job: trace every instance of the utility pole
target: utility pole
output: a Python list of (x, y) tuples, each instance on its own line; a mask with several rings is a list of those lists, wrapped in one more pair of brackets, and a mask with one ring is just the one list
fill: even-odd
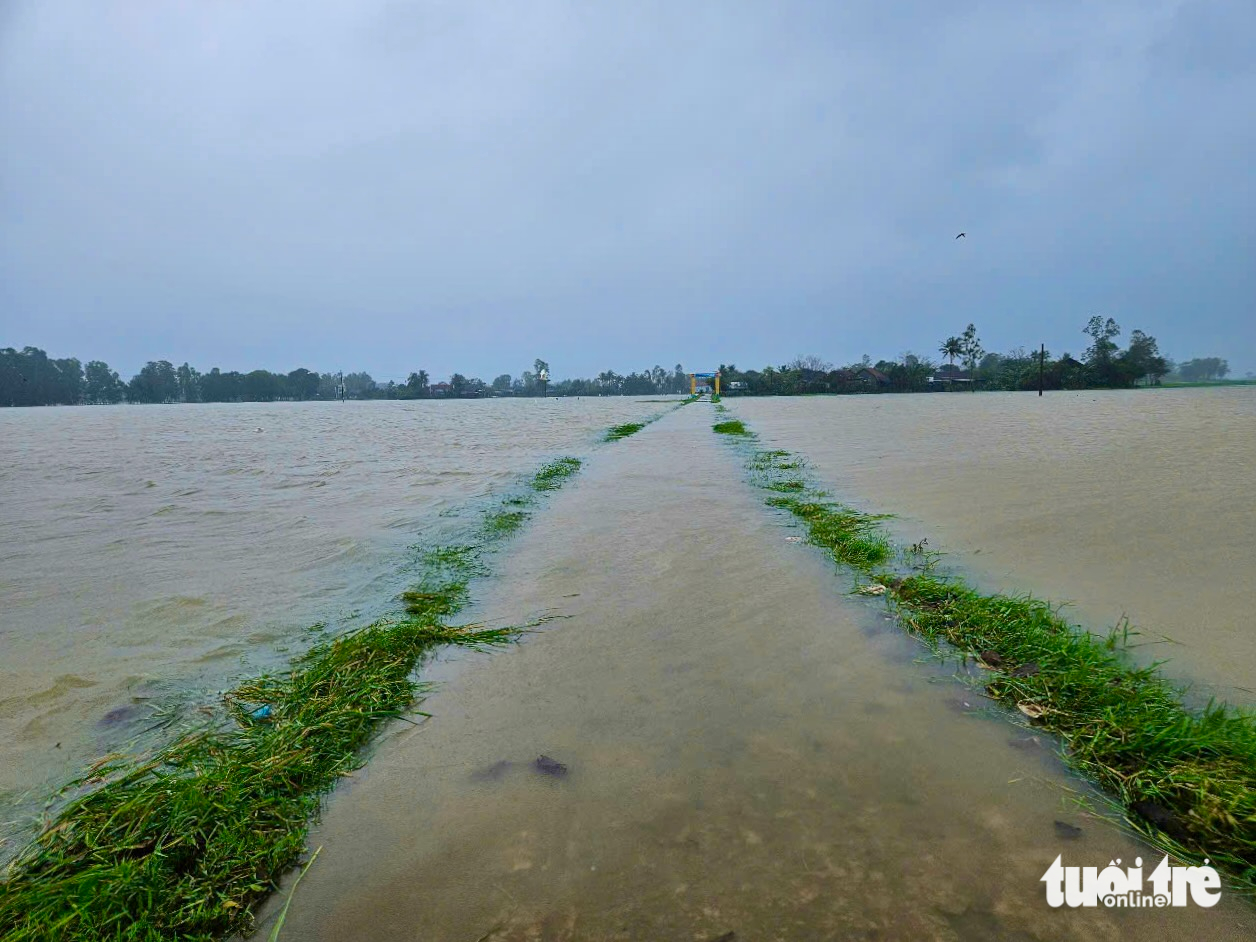
[(1045, 343), (1040, 346), (1040, 362), (1039, 385), (1038, 395), (1041, 397), (1043, 395), (1044, 379), (1045, 347)]

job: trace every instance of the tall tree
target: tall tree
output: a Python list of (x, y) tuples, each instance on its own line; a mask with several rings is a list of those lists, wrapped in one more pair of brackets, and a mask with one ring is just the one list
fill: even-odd
[(236, 371), (222, 373), (218, 367), (214, 367), (206, 374), (202, 375), (200, 385), (202, 402), (230, 402), (239, 401), (243, 394), (243, 375)]
[(670, 391), (674, 393), (689, 393), (690, 382), (687, 374), (684, 369), (682, 364), (678, 363), (674, 366), (671, 378), (672, 387)]
[(603, 394), (619, 394), (621, 386), (623, 382), (623, 377), (611, 370), (607, 370), (598, 375), (597, 379), (600, 389)]
[(1084, 356), (1084, 361), (1092, 374), (1092, 381), (1101, 386), (1121, 385), (1114, 362), (1118, 348), (1113, 338), (1119, 336), (1121, 327), (1111, 318), (1104, 319), (1099, 315), (1092, 315), (1083, 331), (1092, 340)]
[(180, 399), (185, 402), (197, 402), (200, 398), (200, 374), (186, 362), (176, 370)]
[(139, 403), (165, 403), (178, 401), (180, 392), (176, 369), (170, 361), (161, 360), (148, 362), (130, 382), (127, 388), (127, 397), (130, 402)]
[(963, 360), (970, 374), (972, 390), (976, 390), (976, 373), (978, 365), (984, 353), (984, 350), (977, 336), (975, 325), (971, 323), (966, 327), (961, 338)]
[(321, 380), (319, 374), (306, 368), (298, 368), (288, 373), (286, 379), (287, 392), (290, 397), (302, 401), (315, 399), (319, 397), (320, 384)]
[(88, 403), (114, 404), (122, 401), (125, 391), (125, 385), (120, 378), (104, 361), (94, 360), (88, 362), (85, 368), (85, 387), (84, 398)]
[(817, 372), (829, 372), (833, 368), (832, 364), (817, 355), (812, 354), (810, 355), (799, 355), (789, 364), (789, 368), (797, 370), (807, 370)]
[(964, 345), (962, 340), (958, 337), (952, 336), (943, 341), (939, 348), (939, 352), (948, 358), (949, 363), (953, 366), (956, 359), (964, 354)]
[(1161, 377), (1168, 372), (1168, 365), (1165, 359), (1160, 356), (1156, 339), (1139, 330), (1133, 330), (1129, 346), (1119, 357), (1118, 372), (1126, 382), (1132, 385), (1145, 378), (1152, 384), (1158, 383)]
[(1179, 365), (1178, 372), (1182, 379), (1189, 382), (1222, 379), (1231, 371), (1226, 360), (1216, 357), (1207, 357), (1205, 358), (1194, 358)]
[(83, 369), (80, 361), (75, 357), (52, 360), (57, 372), (56, 385), (56, 401), (60, 404), (77, 404), (83, 401), (85, 383)]
[(427, 371), (423, 370), (410, 373), (406, 384), (411, 398), (424, 398), (428, 396), (429, 392), (429, 379)]
[(344, 374), (343, 383), (347, 396), (351, 398), (368, 399), (375, 393), (377, 385), (371, 376), (365, 372)]
[(26, 346), (19, 352), (10, 347), (1, 352), (8, 365), (6, 372), (8, 390), (6, 396), (7, 404), (22, 406), (55, 404), (59, 371), (42, 349)]

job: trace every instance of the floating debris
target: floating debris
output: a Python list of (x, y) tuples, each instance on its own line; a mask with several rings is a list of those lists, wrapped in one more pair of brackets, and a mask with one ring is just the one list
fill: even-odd
[(872, 596), (879, 596), (884, 595), (887, 590), (885, 585), (876, 583), (861, 586), (856, 590), (858, 594)]
[(1130, 804), (1130, 809), (1174, 838), (1180, 841), (1191, 839), (1191, 833), (1182, 819), (1171, 811), (1154, 802), (1146, 800), (1138, 800)]
[(274, 714), (273, 708), (269, 705), (264, 705), (250, 712), (250, 719), (256, 722), (263, 722), (271, 720)]
[(984, 666), (991, 669), (997, 669), (1002, 667), (1006, 664), (1004, 658), (994, 650), (985, 650), (980, 653), (979, 658), (979, 662)]
[(784, 539), (788, 543), (802, 543), (802, 538), (798, 536), (789, 536)]
[(140, 713), (139, 707), (134, 704), (111, 709), (100, 718), (96, 725), (103, 728), (118, 726), (135, 719)]
[(1082, 828), (1072, 824), (1055, 819), (1054, 824), (1056, 835), (1062, 839), (1073, 840), (1080, 838), (1083, 832)]
[(476, 771), (472, 773), (472, 779), (480, 781), (497, 781), (504, 777), (504, 775), (514, 767), (515, 763), (509, 760), (502, 760), (498, 761), (487, 767)]
[(1039, 719), (1047, 713), (1047, 708), (1040, 704), (1029, 701), (1022, 701), (1017, 704), (1018, 710), (1031, 719)]
[(564, 764), (552, 758), (545, 755), (539, 755), (534, 764), (537, 770), (544, 774), (557, 777), (565, 777), (568, 773), (568, 767)]

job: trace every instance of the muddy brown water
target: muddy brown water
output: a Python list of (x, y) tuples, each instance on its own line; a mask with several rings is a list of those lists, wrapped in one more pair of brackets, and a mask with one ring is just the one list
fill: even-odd
[(669, 406), (634, 398), (449, 402), (352, 402), (21, 409), (0, 409), (0, 823), (37, 807), (47, 790), (97, 758), (168, 719), (180, 722), (240, 676), (284, 661), (310, 640), (305, 628), (320, 619), (341, 625), (374, 617), (406, 583), (407, 546), (474, 525), (478, 502), (555, 455), (588, 453), (608, 426), (654, 415)]
[(764, 445), (805, 454), (815, 477), (835, 495), (867, 509), (898, 515), (889, 525), (908, 543), (927, 538), (929, 547), (947, 553), (944, 563), (968, 572), (986, 589), (1027, 593), (1070, 604), (1065, 614), (1100, 632), (1126, 617), (1140, 631), (1143, 657), (1167, 660), (1166, 673), (1196, 685), (1199, 695), (1256, 705), (1256, 387), (1213, 388), (1061, 392), (1043, 395), (1003, 393), (823, 397), (727, 400), (730, 407), (760, 433)]
[[(1103, 867), (1112, 859), (1153, 858), (1150, 849), (1072, 800), (1089, 794), (1055, 759), (1048, 740), (1030, 744), (1010, 717), (983, 713), (985, 704), (886, 620), (878, 602), (847, 597), (851, 582), (813, 548), (786, 539), (799, 531), (764, 507), (726, 446), (710, 432), (710, 405), (682, 409), (598, 455), (514, 544), (497, 578), (481, 586), (476, 616), (497, 624), (543, 615), (562, 615), (504, 652), (445, 656), (423, 672), (440, 684), (422, 707), (434, 716), (416, 727), (398, 723), (379, 743), (371, 763), (334, 795), (309, 844), (323, 849), (296, 891), (282, 938), (309, 940), (784, 940), (861, 939), (943, 940), (1242, 939), (1256, 936), (1256, 911), (1228, 894), (1213, 910), (1051, 910), (1039, 878), (1059, 853), (1066, 864)], [(542, 755), (567, 768), (564, 775), (534, 765)], [(282, 898), (261, 915), (265, 932)]]

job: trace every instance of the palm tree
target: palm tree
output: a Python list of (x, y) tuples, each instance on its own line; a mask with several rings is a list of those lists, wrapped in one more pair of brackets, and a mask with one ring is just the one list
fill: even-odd
[(939, 352), (946, 356), (953, 367), (955, 359), (963, 354), (965, 350), (965, 344), (960, 338), (952, 336), (944, 341), (939, 348)]

